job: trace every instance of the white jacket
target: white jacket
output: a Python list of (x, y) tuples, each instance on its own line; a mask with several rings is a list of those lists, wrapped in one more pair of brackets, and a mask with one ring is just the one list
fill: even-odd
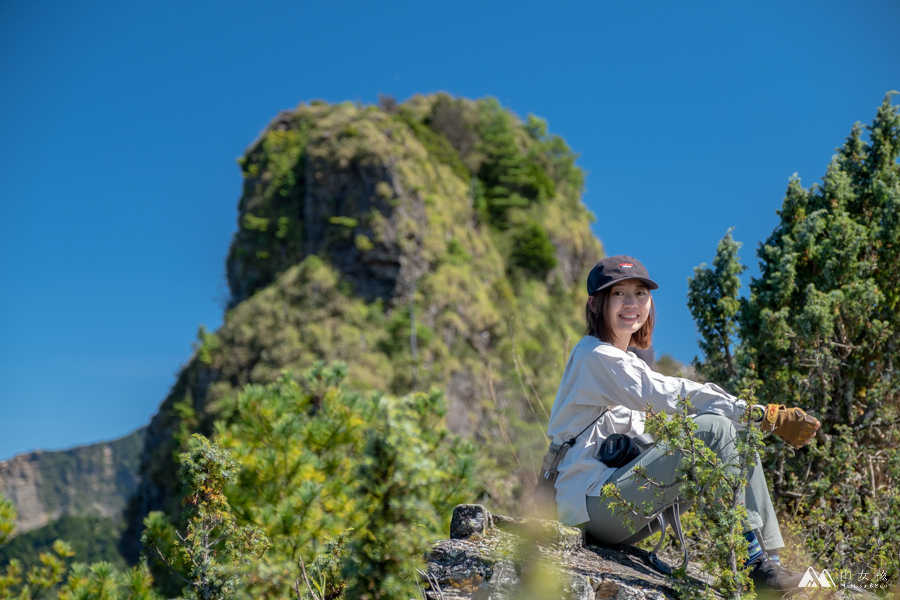
[(644, 415), (648, 404), (659, 412), (674, 413), (677, 409), (676, 402), (682, 396), (690, 399), (695, 413), (717, 413), (739, 423), (747, 403), (732, 396), (713, 383), (701, 384), (685, 379), (665, 376), (655, 372), (633, 353), (625, 352), (592, 336), (584, 336), (574, 348), (567, 362), (553, 407), (548, 428), (548, 435), (554, 443), (561, 443), (574, 437), (598, 417), (604, 406), (612, 407), (599, 421), (579, 436), (560, 465), (556, 488), (558, 519), (565, 524), (574, 526), (589, 521), (585, 496), (600, 496), (602, 487), (615, 470), (595, 458), (595, 453), (606, 437), (614, 433), (641, 435), (644, 431)]

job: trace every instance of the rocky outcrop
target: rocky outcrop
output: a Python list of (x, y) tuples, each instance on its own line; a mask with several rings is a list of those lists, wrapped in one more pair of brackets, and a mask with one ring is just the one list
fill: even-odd
[[(554, 521), (515, 518), (492, 514), (481, 505), (460, 505), (455, 509), (451, 525), (451, 539), (436, 543), (428, 557), (427, 578), (433, 587), (428, 598), (487, 600), (502, 600), (523, 597), (530, 590), (552, 584), (557, 594), (545, 597), (557, 597), (573, 600), (605, 599), (609, 598), (659, 600), (676, 597), (671, 579), (649, 566), (645, 561), (647, 553), (634, 547), (609, 548), (583, 547), (581, 530), (564, 526)], [(690, 566), (693, 577), (701, 576), (695, 564)]]
[[(662, 600), (678, 598), (676, 580), (649, 566), (647, 552), (632, 546), (602, 547), (592, 545), (584, 546), (581, 530), (564, 526), (554, 521), (517, 518), (493, 515), (481, 505), (460, 505), (455, 509), (451, 525), (451, 539), (435, 543), (428, 557), (428, 566), (423, 578), (431, 585), (425, 596), (430, 600), (513, 600), (519, 598), (558, 598), (566, 600)], [(694, 585), (701, 589), (712, 581), (697, 563), (690, 563), (687, 578), (680, 585)], [(876, 600), (877, 596), (864, 590), (843, 588), (829, 593), (829, 597), (847, 600)]]
[(128, 502), (138, 487), (139, 452), (143, 446), (145, 428), (120, 439), (58, 451), (36, 451), (20, 455), (0, 463), (0, 493), (13, 503), (17, 512), (16, 535), (43, 527), (65, 515), (78, 516), (97, 516), (120, 520)]
[(126, 555), (136, 560), (143, 519), (150, 510), (178, 511), (177, 467), (172, 459), (191, 432), (210, 433), (216, 420), (227, 419), (243, 386), (274, 382), (285, 369), (301, 375), (317, 361), (347, 363), (347, 384), (355, 390), (401, 394), (435, 388), (445, 392), (451, 431), (485, 440), (499, 437), (495, 417), (510, 412), (523, 424), (545, 416), (548, 407), (537, 405), (552, 398), (569, 347), (581, 334), (582, 310), (571, 299), (581, 291), (586, 270), (603, 252), (591, 229), (591, 215), (581, 202), (584, 174), (575, 163), (577, 156), (536, 117), (523, 121), (490, 99), (468, 100), (437, 93), (382, 107), (312, 102), (279, 114), (239, 159), (243, 180), (237, 227), (226, 262), (230, 296), (222, 327), (214, 333), (201, 332), (196, 354), (188, 361), (151, 424), (141, 464), (142, 484), (127, 514)]

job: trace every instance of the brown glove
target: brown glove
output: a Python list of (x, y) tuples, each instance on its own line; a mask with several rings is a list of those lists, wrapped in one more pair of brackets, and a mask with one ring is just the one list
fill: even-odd
[(788, 409), (784, 405), (768, 404), (760, 429), (764, 431), (771, 431), (788, 442), (797, 449), (805, 445), (813, 438), (821, 423), (815, 417), (796, 407)]

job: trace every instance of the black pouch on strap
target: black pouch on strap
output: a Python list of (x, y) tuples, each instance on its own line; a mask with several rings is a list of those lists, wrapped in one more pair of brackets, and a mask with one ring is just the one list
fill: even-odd
[(562, 444), (550, 444), (548, 451), (544, 456), (535, 489), (534, 496), (535, 511), (540, 514), (555, 512), (556, 508), (555, 493), (555, 484), (559, 474), (558, 468), (572, 444), (566, 441)]

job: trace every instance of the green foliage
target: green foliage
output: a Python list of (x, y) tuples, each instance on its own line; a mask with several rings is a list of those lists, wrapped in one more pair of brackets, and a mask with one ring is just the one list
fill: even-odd
[(329, 223), (335, 225), (353, 229), (358, 226), (358, 220), (351, 217), (343, 216), (334, 216), (329, 218)]
[(538, 199), (541, 192), (547, 191), (540, 187), (534, 176), (535, 169), (527, 160), (519, 144), (514, 118), (492, 98), (479, 104), (477, 130), (480, 137), (479, 151), (485, 156), (478, 173), (478, 177), (484, 185), (487, 217), (492, 226), (503, 229), (508, 226), (508, 213), (510, 209), (528, 207), (531, 201)]
[[(747, 543), (742, 534), (747, 530), (747, 513), (742, 501), (747, 483), (748, 472), (758, 460), (758, 451), (762, 444), (762, 434), (757, 426), (751, 424), (750, 409), (754, 399), (747, 397), (748, 409), (742, 419), (743, 426), (737, 428), (736, 463), (726, 463), (720, 460), (712, 450), (696, 437), (696, 424), (691, 416), (692, 408), (688, 399), (679, 399), (679, 411), (672, 415), (653, 412), (649, 407), (645, 431), (670, 452), (679, 452), (682, 456), (678, 469), (679, 501), (691, 501), (698, 531), (703, 532), (705, 544), (694, 547), (701, 549), (700, 557), (706, 572), (715, 575), (717, 591), (739, 598), (745, 590), (752, 589), (752, 584), (743, 566), (747, 557)], [(635, 518), (647, 519), (663, 506), (663, 493), (673, 482), (652, 480), (644, 467), (635, 467), (635, 475), (645, 480), (648, 488), (653, 490), (654, 499), (639, 506), (624, 499), (616, 486), (609, 483), (603, 487), (603, 495), (609, 498), (611, 508), (622, 513), (633, 522)], [(686, 573), (676, 573), (682, 580), (677, 587), (684, 597), (716, 598), (714, 590), (696, 588), (686, 580)]]
[(534, 115), (529, 115), (525, 127), (529, 135), (535, 142), (530, 153), (531, 158), (543, 167), (544, 175), (537, 174), (540, 179), (547, 178), (541, 185), (549, 196), (553, 196), (554, 188), (564, 190), (568, 193), (579, 193), (583, 190), (585, 174), (575, 163), (578, 157), (560, 136), (549, 134), (546, 121)]
[(357, 249), (361, 252), (367, 252), (371, 251), (375, 247), (370, 238), (364, 235), (360, 234), (355, 236), (354, 243)]
[(42, 552), (50, 552), (55, 541), (60, 539), (69, 541), (71, 548), (83, 562), (108, 562), (121, 569), (126, 567), (127, 563), (118, 550), (117, 546), (122, 533), (122, 523), (104, 517), (65, 515), (40, 528), (19, 534), (4, 545), (0, 541), (0, 565), (12, 559), (18, 559), (25, 570), (39, 563), (38, 554)]
[(449, 167), (453, 173), (464, 181), (468, 181), (472, 176), (457, 151), (446, 137), (440, 132), (428, 127), (426, 123), (416, 120), (409, 109), (403, 107), (396, 117), (411, 128), (416, 138), (434, 159)]
[(39, 597), (56, 589), (65, 576), (67, 569), (66, 561), (74, 555), (69, 545), (65, 542), (57, 540), (53, 545), (53, 552), (42, 552), (39, 556), (39, 563), (26, 570), (17, 559), (11, 559), (4, 572), (0, 577), (0, 598), (7, 598), (19, 600), (28, 600)]
[(160, 600), (161, 596), (153, 589), (153, 580), (145, 563), (124, 572), (117, 571), (113, 565), (103, 562), (99, 562), (88, 565), (83, 563), (73, 563), (66, 582), (60, 588), (58, 596), (59, 600)]
[(267, 131), (241, 161), (244, 179), (244, 196), (241, 202), (240, 228), (235, 237), (235, 244), (229, 259), (229, 270), (242, 272), (248, 295), (269, 283), (274, 275), (284, 267), (277, 263), (287, 257), (297, 257), (302, 251), (302, 223), (297, 223), (297, 217), (302, 214), (303, 194), (306, 172), (306, 147), (309, 135), (308, 122), (297, 118), (290, 126)]
[(354, 556), (348, 553), (346, 547), (351, 528), (341, 533), (336, 539), (328, 541), (325, 545), (325, 551), (317, 556), (307, 571), (302, 563), (300, 568), (304, 569), (304, 583), (308, 588), (300, 595), (299, 580), (295, 586), (295, 593), (299, 600), (337, 600), (342, 597), (346, 582), (342, 575), (343, 564), (349, 560), (354, 560)]
[(250, 385), (239, 396), (236, 413), (231, 425), (219, 424), (220, 441), (241, 458), (245, 468), (231, 494), (232, 504), (245, 521), (256, 523), (266, 531), (273, 543), (271, 556), (280, 556), (294, 564), (301, 557), (307, 562), (322, 549), (325, 540), (354, 525), (356, 500), (346, 490), (350, 476), (345, 462), (359, 456), (364, 435), (373, 415), (372, 402), (358, 394), (342, 388), (340, 383), (346, 375), (346, 366), (339, 364), (329, 368), (320, 362), (298, 382), (287, 374), (268, 386)]
[[(422, 545), (442, 535), (453, 506), (479, 496), (473, 446), (448, 432), (443, 421), (445, 410), (440, 393), (414, 394), (400, 398), (378, 395), (364, 396), (343, 385), (347, 367), (339, 363), (329, 367), (319, 362), (297, 381), (287, 373), (269, 386), (249, 385), (240, 395), (232, 422), (218, 424), (219, 440), (240, 458), (244, 467), (236, 484), (228, 490), (231, 504), (243, 521), (257, 524), (273, 542), (267, 561), (279, 575), (268, 578), (273, 594), (284, 596), (302, 579), (298, 564), (311, 564), (310, 581), (319, 581), (320, 574), (337, 587), (333, 569), (336, 553), (345, 558), (347, 586), (363, 585), (353, 579), (383, 563), (385, 571), (412, 581)], [(392, 558), (387, 560), (371, 539), (391, 540)], [(330, 546), (327, 540), (342, 535), (350, 540), (346, 554), (343, 550), (343, 537)], [(352, 536), (344, 530), (354, 528)]]
[(821, 500), (812, 505), (802, 527), (801, 538), (807, 551), (817, 557), (840, 557), (841, 569), (852, 569), (855, 573), (866, 567), (897, 565), (897, 541), (900, 537), (900, 495), (887, 486), (900, 480), (900, 454), (892, 449), (859, 446), (858, 433), (845, 425), (836, 425), (833, 433), (822, 443), (811, 448), (810, 454), (822, 469), (810, 483), (812, 494), (829, 500)]
[(556, 266), (557, 262), (556, 255), (556, 250), (546, 230), (537, 222), (531, 221), (515, 230), (513, 234), (513, 248), (510, 259), (512, 264), (521, 269), (529, 275), (539, 279), (545, 278), (550, 269)]
[[(741, 341), (735, 352), (736, 383), (755, 386), (762, 401), (802, 406), (823, 421), (817, 443), (797, 451), (782, 443), (771, 446), (763, 457), (774, 486), (776, 506), (797, 524), (812, 561), (834, 570), (853, 568), (857, 562), (868, 561), (868, 568), (884, 568), (892, 578), (900, 575), (896, 562), (883, 557), (900, 555), (900, 537), (897, 533), (897, 508), (900, 504), (900, 381), (895, 366), (900, 343), (900, 189), (900, 112), (888, 93), (864, 139), (863, 128), (856, 124), (829, 166), (822, 183), (804, 189), (796, 177), (791, 180), (780, 213), (780, 223), (759, 250), (760, 276), (751, 280), (750, 295), (732, 315), (734, 290), (715, 292), (712, 285), (696, 297), (707, 368), (721, 371), (723, 342), (705, 315), (714, 315), (731, 331), (738, 326)], [(725, 274), (738, 272), (734, 243), (726, 236), (716, 260)], [(728, 311), (715, 304), (716, 294), (728, 299)]]
[[(437, 427), (445, 413), (440, 393), (415, 394), (398, 399), (379, 397), (375, 410), (375, 420), (379, 425), (367, 431), (364, 451), (354, 473), (356, 484), (353, 496), (361, 499), (364, 518), (352, 540), (349, 549), (355, 559), (345, 562), (344, 573), (349, 582), (344, 596), (349, 600), (407, 598), (416, 595), (416, 567), (423, 566), (423, 556), (433, 535), (438, 532), (446, 511), (446, 496), (457, 495), (472, 484), (467, 483), (474, 474), (474, 447), (453, 440), (443, 428)], [(453, 455), (439, 451), (449, 443), (453, 446)]]
[(17, 517), (17, 513), (12, 502), (0, 495), (0, 545), (5, 544), (12, 535), (15, 529), (15, 521)]
[(184, 534), (175, 532), (165, 515), (154, 511), (145, 520), (146, 529), (141, 541), (165, 564), (171, 568), (188, 587), (190, 597), (205, 600), (223, 600), (232, 596), (239, 578), (235, 568), (250, 560), (261, 558), (270, 544), (258, 528), (250, 526), (238, 526), (224, 492), (225, 487), (234, 481), (240, 466), (226, 451), (199, 434), (192, 436), (191, 451), (180, 454), (181, 480), (184, 485), (187, 525)]
[(212, 363), (214, 353), (219, 349), (221, 342), (220, 338), (213, 332), (208, 332), (205, 327), (200, 326), (198, 330), (198, 341), (194, 343), (194, 347), (200, 361), (206, 364)]
[(704, 264), (695, 268), (693, 277), (689, 279), (688, 304), (700, 334), (699, 344), (705, 357), (705, 362), (694, 359), (694, 366), (699, 374), (707, 380), (726, 386), (734, 382), (737, 372), (732, 354), (738, 328), (734, 318), (740, 306), (738, 294), (741, 285), (739, 276), (746, 268), (739, 263), (738, 251), (741, 244), (733, 240), (730, 229), (720, 242), (711, 268)]
[[(8, 563), (0, 577), (0, 600), (30, 600), (43, 597), (65, 600), (159, 600), (159, 596), (152, 589), (153, 580), (145, 564), (133, 567), (128, 573), (121, 573), (110, 563), (101, 561), (88, 565), (81, 563), (68, 564), (75, 553), (70, 544), (57, 538), (45, 551), (39, 553), (36, 561), (26, 554), (24, 560), (9, 555), (0, 561)], [(0, 546), (6, 543), (11, 532), (17, 515), (12, 503), (0, 496)], [(83, 544), (90, 542), (96, 543), (94, 531), (85, 531), (77, 528), (61, 528), (66, 532), (76, 536), (76, 542)], [(8, 547), (0, 547), (0, 551), (7, 552)]]

